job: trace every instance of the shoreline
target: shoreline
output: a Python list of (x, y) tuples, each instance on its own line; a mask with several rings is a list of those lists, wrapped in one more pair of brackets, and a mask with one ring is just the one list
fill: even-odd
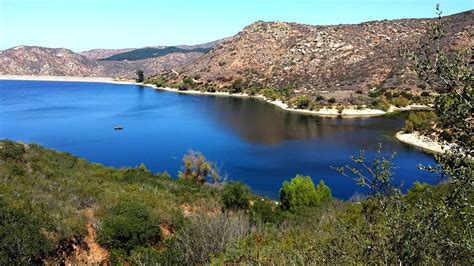
[(8, 80), (31, 81), (47, 81), (70, 82), (91, 82), (100, 83), (123, 84), (127, 84), (134, 85), (139, 84), (131, 80), (116, 80), (111, 77), (92, 77), (70, 76), (46, 76), (24, 75), (0, 75), (0, 80)]
[(44, 81), (96, 82), (102, 83), (119, 84), (146, 86), (158, 90), (185, 94), (211, 96), (220, 96), (246, 98), (255, 98), (274, 105), (286, 111), (309, 115), (314, 115), (322, 117), (333, 117), (350, 118), (364, 118), (382, 116), (392, 113), (403, 111), (426, 109), (430, 107), (419, 105), (411, 105), (403, 108), (399, 108), (392, 106), (386, 111), (375, 109), (366, 108), (362, 109), (357, 109), (353, 107), (344, 107), (341, 113), (337, 108), (328, 108), (324, 107), (319, 110), (297, 109), (289, 107), (287, 104), (279, 100), (271, 101), (261, 95), (252, 96), (245, 93), (238, 93), (232, 94), (228, 92), (205, 92), (194, 90), (189, 90), (181, 91), (177, 89), (160, 87), (150, 84), (138, 83), (132, 80), (116, 80), (111, 77), (90, 77), (68, 76), (46, 76), (24, 75), (0, 75), (0, 80), (21, 80)]
[(446, 145), (443, 145), (438, 142), (435, 141), (426, 136), (423, 136), (416, 132), (412, 133), (405, 133), (402, 131), (400, 131), (395, 134), (396, 139), (402, 142), (411, 146), (416, 147), (420, 149), (430, 153), (441, 154), (445, 153)]

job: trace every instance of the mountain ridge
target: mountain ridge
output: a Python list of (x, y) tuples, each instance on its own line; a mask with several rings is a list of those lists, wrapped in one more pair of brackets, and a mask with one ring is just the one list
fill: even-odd
[[(135, 51), (139, 51), (145, 48), (101, 49), (94, 49), (77, 53), (71, 50), (64, 48), (50, 48), (46, 47), (21, 45), (0, 51), (0, 74), (5, 75), (41, 75), (64, 76), (99, 76), (129, 78), (134, 78), (136, 70), (140, 69), (144, 71), (147, 76), (164, 70), (178, 67), (198, 58), (206, 50), (221, 42), (222, 40), (202, 44), (192, 45), (179, 45), (177, 50), (155, 56), (145, 56), (136, 60), (101, 60), (109, 57)], [(153, 46), (166, 48), (168, 46)]]

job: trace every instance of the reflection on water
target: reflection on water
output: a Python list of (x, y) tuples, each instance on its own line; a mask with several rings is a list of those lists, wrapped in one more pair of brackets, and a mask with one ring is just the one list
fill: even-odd
[[(386, 152), (398, 151), (396, 162), (400, 167), (397, 171), (398, 181), (410, 185), (416, 180), (432, 183), (438, 182), (427, 173), (417, 170), (417, 163), (433, 163), (432, 157), (398, 142), (391, 137), (403, 124), (403, 116), (357, 119), (323, 118), (286, 112), (272, 105), (253, 99), (183, 95), (144, 88), (138, 86), (92, 83), (21, 81), (0, 81), (0, 137), (38, 143), (51, 148), (67, 151), (95, 162), (118, 167), (135, 166), (143, 162), (154, 171), (168, 171), (175, 176), (180, 167), (182, 155), (190, 148), (201, 151), (211, 160), (223, 165), (222, 170), (233, 179), (240, 180), (250, 185), (256, 193), (276, 198), (282, 182), (300, 174), (310, 175), (316, 182), (321, 178), (330, 186), (335, 196), (347, 199), (355, 193), (364, 192), (352, 182), (342, 177), (329, 167), (348, 164), (350, 155), (359, 153), (359, 149), (367, 150), (369, 157), (381, 142)], [(115, 124), (124, 125), (125, 129), (119, 132), (112, 130)]]

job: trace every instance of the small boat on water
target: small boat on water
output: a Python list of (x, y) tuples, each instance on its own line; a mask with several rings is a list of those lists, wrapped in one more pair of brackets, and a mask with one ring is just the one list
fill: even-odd
[(116, 125), (115, 127), (114, 125), (114, 130), (122, 130), (125, 128), (121, 125)]

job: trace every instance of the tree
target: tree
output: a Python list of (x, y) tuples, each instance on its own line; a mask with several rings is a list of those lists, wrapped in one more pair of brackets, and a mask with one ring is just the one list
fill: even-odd
[(235, 211), (240, 210), (246, 210), (249, 208), (249, 204), (251, 192), (248, 186), (240, 182), (232, 182), (227, 184), (224, 188), (222, 195), (222, 202), (226, 210), (233, 210)]
[[(429, 166), (424, 168), (448, 178), (453, 190), (439, 202), (434, 203), (426, 201), (420, 203), (424, 208), (425, 216), (419, 217), (433, 227), (430, 232), (435, 233), (440, 237), (434, 239), (447, 262), (464, 261), (461, 259), (472, 257), (473, 244), (472, 239), (474, 213), (472, 209), (472, 196), (474, 192), (474, 137), (474, 121), (473, 117), (474, 93), (472, 86), (473, 74), (472, 49), (459, 50), (454, 53), (449, 53), (449, 43), (445, 37), (447, 22), (443, 17), (438, 4), (436, 8), (438, 19), (428, 25), (426, 37), (420, 40), (415, 50), (406, 54), (412, 59), (414, 64), (414, 69), (420, 77), (424, 79), (431, 88), (439, 92), (435, 100), (434, 108), (439, 119), (438, 127), (443, 132), (438, 136), (441, 142), (449, 143), (444, 154), (436, 156), (437, 166)], [(448, 230), (441, 225), (451, 225)]]
[(202, 153), (189, 150), (187, 154), (183, 158), (183, 165), (182, 169), (178, 175), (180, 179), (187, 180), (200, 184), (204, 184), (207, 178), (214, 183), (218, 183), (222, 179), (216, 166), (212, 163), (207, 161)]
[(136, 73), (137, 78), (136, 79), (137, 82), (143, 82), (144, 80), (144, 72), (141, 70), (137, 70)]
[(330, 199), (331, 197), (331, 193), (330, 189), (326, 186), (322, 180), (320, 182), (316, 188), (312, 180), (309, 176), (298, 175), (289, 182), (285, 181), (282, 186), (280, 190), (280, 195), (281, 207), (285, 210), (295, 211), (298, 207), (312, 207), (320, 205), (321, 203)]

